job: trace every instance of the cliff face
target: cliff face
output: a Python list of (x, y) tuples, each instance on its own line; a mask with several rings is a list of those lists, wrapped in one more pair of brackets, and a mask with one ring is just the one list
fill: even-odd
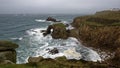
[(1, 41), (0, 39), (0, 64), (11, 64), (16, 63), (16, 53), (15, 48), (19, 47), (18, 46), (17, 44), (7, 41)]
[(120, 45), (120, 11), (118, 11), (114, 12), (116, 11), (111, 12), (113, 11), (109, 12), (110, 13), (106, 12), (106, 15), (104, 11), (103, 15), (101, 12), (100, 14), (96, 13), (95, 15), (80, 17), (75, 18), (72, 24), (75, 27), (79, 34), (78, 36), (84, 43), (88, 43), (87, 45), (94, 47), (98, 47), (103, 49), (106, 48), (110, 48), (106, 50), (117, 50), (115, 49), (120, 47), (119, 43)]
[(114, 66), (120, 67), (120, 62), (119, 64), (120, 58), (120, 56), (119, 57), (118, 53), (120, 54), (120, 50), (119, 52), (120, 46), (120, 11), (109, 11), (111, 12), (106, 12), (102, 13), (101, 11), (101, 13), (97, 13), (93, 15), (86, 16), (80, 17), (75, 18), (72, 24), (78, 32), (78, 33), (77, 37), (75, 36), (77, 38), (81, 40), (83, 44), (89, 47), (91, 47), (102, 50), (103, 51), (108, 52), (115, 53), (113, 58), (112, 58), (108, 60), (106, 60), (106, 64), (107, 63), (111, 65), (115, 65)]

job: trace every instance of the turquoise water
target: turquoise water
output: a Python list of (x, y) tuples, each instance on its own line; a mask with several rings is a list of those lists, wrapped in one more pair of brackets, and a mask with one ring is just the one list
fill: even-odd
[[(53, 38), (49, 35), (45, 37), (44, 37), (40, 31), (42, 30), (46, 30), (49, 24), (55, 24), (52, 22), (45, 21), (46, 18), (50, 16), (56, 18), (57, 20), (61, 20), (64, 24), (68, 23), (68, 24), (72, 22), (74, 18), (82, 15), (46, 15), (34, 15), (36, 14), (32, 15), (18, 14), (2, 14), (4, 15), (0, 15), (0, 39), (3, 40), (9, 40), (14, 42), (18, 44), (19, 46), (20, 47), (16, 49), (17, 53), (17, 64), (26, 63), (28, 58), (31, 56), (43, 56), (45, 58), (54, 58), (60, 56), (65, 56), (69, 59), (83, 59), (89, 61), (94, 61), (101, 60), (99, 56), (96, 52), (89, 48), (82, 46), (81, 43), (78, 42), (77, 39), (71, 37), (65, 40), (59, 39), (51, 39)], [(50, 54), (48, 50), (46, 49), (54, 49), (52, 48), (57, 48), (59, 51), (59, 53), (54, 55)]]

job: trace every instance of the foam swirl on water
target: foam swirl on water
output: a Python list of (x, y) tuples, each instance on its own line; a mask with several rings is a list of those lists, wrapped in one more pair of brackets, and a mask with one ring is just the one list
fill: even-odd
[[(53, 58), (53, 59), (57, 57), (64, 56), (66, 56), (67, 59), (78, 59), (76, 60), (82, 59), (88, 61), (92, 61), (96, 62), (97, 61), (101, 61), (101, 59), (97, 53), (98, 52), (96, 52), (89, 48), (82, 46), (76, 38), (70, 37), (69, 38), (65, 40), (61, 39), (54, 39), (50, 36), (52, 35), (47, 35), (45, 38), (41, 32), (41, 30), (45, 30), (47, 28), (34, 28), (36, 29), (31, 29), (27, 31), (26, 30), (27, 36), (22, 39), (21, 42), (22, 44), (23, 42), (29, 44), (27, 45), (21, 46), (17, 49), (18, 55), (18, 63), (25, 63), (28, 61), (24, 59), (26, 59), (30, 56), (43, 56), (45, 58)], [(50, 54), (48, 50), (47, 49), (53, 50), (51, 49), (56, 48), (57, 48), (59, 52), (60, 53), (54, 54)]]

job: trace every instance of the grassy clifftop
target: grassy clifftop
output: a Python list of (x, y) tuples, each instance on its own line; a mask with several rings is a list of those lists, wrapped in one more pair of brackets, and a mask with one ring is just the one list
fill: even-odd
[(68, 60), (64, 57), (59, 57), (54, 60), (49, 58), (47, 59), (43, 59), (40, 61), (36, 63), (31, 63), (23, 64), (19, 64), (5, 65), (1, 65), (0, 68), (104, 68), (108, 67), (104, 64), (89, 62), (88, 62), (81, 60), (76, 61), (78, 60)]
[(120, 11), (105, 11), (103, 12), (97, 12), (96, 14), (92, 15), (84, 16), (75, 18), (73, 22), (73, 24), (75, 27), (79, 27), (80, 25), (85, 24), (92, 26), (120, 26)]
[(79, 17), (75, 18), (72, 24), (75, 28), (75, 32), (77, 29), (77, 34), (78, 32), (77, 36), (74, 36), (79, 39), (80, 39), (80, 42), (81, 40), (83, 44), (89, 47), (91, 47), (102, 50), (102, 51), (114, 53), (114, 57), (108, 60), (106, 60), (106, 63), (112, 65), (120, 67), (120, 62), (119, 64), (120, 58), (120, 54), (119, 56), (120, 52), (120, 11), (103, 11), (101, 12), (97, 12), (96, 14), (92, 15)]

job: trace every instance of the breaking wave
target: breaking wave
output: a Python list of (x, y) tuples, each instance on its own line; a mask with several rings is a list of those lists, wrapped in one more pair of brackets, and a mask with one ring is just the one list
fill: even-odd
[(46, 22), (46, 20), (39, 19), (35, 19), (36, 22)]
[[(47, 29), (45, 28), (34, 28), (36, 29), (31, 29), (26, 31), (27, 36), (24, 37), (21, 41), (22, 43), (26, 43), (28, 44), (23, 47), (22, 45), (17, 49), (18, 55), (17, 59), (19, 64), (22, 63), (26, 63), (28, 58), (28, 57), (33, 56), (43, 56), (45, 58), (53, 58), (53, 59), (57, 57), (64, 56), (68, 59), (75, 59), (77, 60), (82, 59), (88, 61), (92, 61), (96, 62), (97, 61), (101, 61), (101, 59), (99, 55), (98, 56), (97, 52), (89, 48), (85, 47), (79, 43), (79, 42), (76, 38), (70, 37), (69, 38), (65, 40), (61, 39), (54, 39), (50, 36), (52, 35), (46, 35), (48, 36), (44, 37), (41, 31)], [(55, 47), (59, 52), (55, 54), (48, 53), (50, 52), (48, 51), (54, 49)]]

